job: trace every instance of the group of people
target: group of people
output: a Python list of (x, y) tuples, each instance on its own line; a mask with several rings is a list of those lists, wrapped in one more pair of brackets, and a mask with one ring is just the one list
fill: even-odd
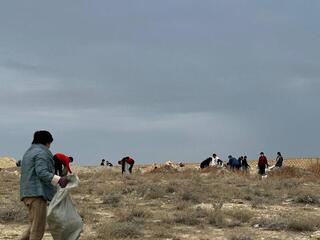
[[(127, 156), (118, 161), (118, 164), (121, 165), (122, 173), (122, 174), (126, 173), (126, 172), (131, 174), (135, 161), (132, 157)], [(102, 159), (100, 165), (101, 166), (106, 166), (113, 167), (113, 164), (107, 160), (107, 161), (104, 159)]]
[[(46, 218), (47, 202), (52, 200), (58, 185), (62, 188), (66, 187), (68, 183), (68, 173), (72, 173), (70, 165), (73, 161), (73, 157), (61, 153), (57, 153), (53, 155), (49, 149), (54, 139), (49, 131), (42, 130), (34, 132), (32, 144), (25, 153), (22, 160), (19, 164), (21, 167), (20, 192), (20, 197), (28, 209), (30, 220), (30, 226), (24, 234), (21, 239), (26, 240), (32, 239), (35, 240), (42, 239), (45, 231), (46, 223)], [(231, 169), (239, 170), (241, 169), (246, 170), (250, 168), (246, 156), (242, 156), (237, 159), (230, 155), (228, 157), (228, 162), (222, 161), (215, 153), (201, 163), (199, 168), (206, 168), (211, 166), (228, 167)], [(127, 172), (131, 174), (135, 161), (132, 157), (126, 156), (117, 162), (121, 167), (122, 174)], [(264, 175), (269, 165), (266, 157), (262, 151), (258, 161), (259, 174)], [(277, 155), (275, 167), (280, 168), (283, 164), (283, 157), (279, 151)], [(102, 158), (101, 166), (114, 166), (109, 162)]]
[(102, 158), (100, 165), (100, 166), (104, 166), (113, 167), (113, 164), (107, 160), (103, 159)]
[[(229, 168), (233, 170), (242, 170), (246, 171), (251, 168), (247, 161), (247, 156), (241, 156), (238, 158), (236, 158), (231, 155), (228, 156), (228, 160), (226, 163), (219, 158), (215, 152), (212, 156), (206, 159), (200, 163), (200, 167), (201, 169), (206, 168), (211, 166), (224, 167), (224, 166)], [(266, 168), (269, 168), (269, 166), (267, 158), (263, 152), (261, 152), (260, 155), (258, 162), (258, 167), (260, 176), (261, 175), (265, 175), (266, 171)], [(283, 158), (280, 152), (278, 152), (277, 155), (276, 160), (276, 164), (271, 168), (281, 168), (283, 165)]]

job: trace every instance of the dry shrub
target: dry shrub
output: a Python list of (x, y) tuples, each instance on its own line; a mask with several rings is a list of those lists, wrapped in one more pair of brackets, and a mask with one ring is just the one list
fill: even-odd
[(239, 209), (227, 210), (215, 209), (208, 212), (208, 220), (209, 224), (222, 228), (227, 227), (231, 227), (238, 226), (244, 223), (248, 223), (251, 218), (253, 218), (254, 214), (249, 210)]
[(200, 224), (202, 222), (196, 217), (198, 217), (196, 212), (195, 211), (187, 210), (188, 211), (178, 212), (176, 213), (173, 219), (173, 222), (176, 223), (181, 224), (188, 225), (192, 226)]
[(108, 195), (104, 196), (103, 203), (104, 204), (105, 204), (112, 207), (118, 207), (120, 204), (121, 199), (121, 195), (115, 194), (117, 195)]
[(98, 239), (129, 239), (140, 238), (141, 240), (142, 235), (141, 228), (142, 230), (142, 226), (134, 223), (128, 222), (114, 222), (112, 223), (107, 223), (99, 226), (98, 230), (97, 228)]
[(299, 231), (297, 232), (304, 231), (314, 231), (320, 228), (320, 217), (318, 216), (300, 216), (296, 215), (288, 218), (288, 224), (287, 229), (293, 231)]
[(119, 221), (122, 222), (140, 222), (140, 223), (144, 221), (144, 219), (150, 217), (152, 214), (148, 211), (141, 208), (133, 208), (127, 211), (121, 211), (119, 214)]
[(83, 207), (78, 209), (79, 210), (79, 214), (81, 218), (82, 218), (85, 223), (93, 223), (97, 221), (97, 215), (93, 212), (95, 212), (94, 210), (88, 207)]
[(7, 224), (7, 223), (22, 222), (26, 222), (27, 218), (27, 211), (24, 210), (24, 209), (17, 207), (15, 208), (10, 208), (0, 209), (0, 223)]
[(295, 195), (294, 200), (296, 203), (311, 204), (318, 204), (320, 203), (320, 199), (319, 195), (317, 195), (313, 192), (308, 192), (304, 191), (306, 192), (301, 192)]
[(259, 224), (259, 226), (263, 227), (270, 230), (284, 230), (299, 231), (297, 232), (304, 231), (313, 231), (320, 227), (320, 217), (318, 216), (312, 216), (308, 215), (308, 216), (295, 213), (293, 214), (285, 214), (277, 216), (275, 216), (267, 218), (261, 218), (257, 220), (254, 224)]
[(163, 186), (158, 185), (160, 186), (155, 187), (157, 186), (152, 186), (148, 188), (145, 194), (145, 198), (148, 199), (157, 199), (161, 198), (165, 195), (165, 191), (163, 187)]
[(232, 240), (251, 240), (255, 239), (252, 235), (254, 234), (250, 233), (249, 233), (237, 231), (234, 233), (230, 234), (229, 238), (227, 239)]
[(176, 205), (175, 205), (177, 210), (182, 211), (191, 207), (191, 203), (189, 202), (183, 201), (184, 200), (180, 201), (177, 201)]
[(224, 212), (220, 209), (217, 209), (210, 211), (208, 215), (208, 220), (209, 224), (213, 225), (220, 228), (228, 227), (229, 225), (229, 221), (228, 223), (227, 218)]
[(188, 190), (184, 191), (181, 195), (181, 200), (185, 201), (189, 201), (193, 203), (198, 203), (200, 202), (199, 197), (200, 196), (195, 193)]
[(176, 182), (170, 182), (166, 187), (165, 192), (168, 193), (173, 193), (177, 192), (179, 188), (179, 184)]
[(314, 163), (309, 166), (308, 170), (317, 175), (320, 175), (320, 163), (316, 162), (318, 163)]
[(308, 172), (309, 171), (303, 170), (303, 169), (292, 166), (285, 166), (280, 169), (276, 169), (268, 173), (268, 177), (286, 178), (301, 178), (305, 176), (310, 175)]
[(222, 169), (217, 167), (206, 167), (208, 168), (200, 169), (201, 174), (202, 173), (209, 173), (216, 176), (219, 175), (223, 175)]
[(143, 197), (148, 200), (153, 199), (157, 199), (162, 198), (165, 194), (166, 192), (164, 186), (160, 184), (152, 184), (148, 183), (150, 184), (140, 184), (135, 190), (137, 194), (139, 197)]
[(234, 209), (232, 210), (226, 210), (225, 213), (235, 219), (241, 222), (241, 223), (245, 223), (249, 222), (250, 219), (254, 217), (254, 213), (252, 211), (244, 209)]

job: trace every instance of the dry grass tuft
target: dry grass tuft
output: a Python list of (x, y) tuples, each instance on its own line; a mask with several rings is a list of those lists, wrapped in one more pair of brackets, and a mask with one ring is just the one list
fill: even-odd
[(129, 222), (115, 222), (111, 223), (107, 223), (102, 225), (101, 224), (97, 231), (98, 235), (98, 239), (133, 239), (140, 238), (142, 235), (142, 226)]
[(117, 195), (106, 195), (103, 200), (103, 203), (109, 206), (114, 207), (118, 207), (120, 205), (121, 199), (121, 195), (115, 194)]
[(22, 222), (26, 222), (27, 218), (27, 211), (24, 209), (16, 207), (17, 208), (10, 208), (0, 209), (0, 223), (7, 224), (7, 223)]
[(313, 165), (312, 163), (308, 169), (310, 171), (315, 174), (319, 176), (320, 174), (320, 163), (314, 163)]
[(267, 218), (260, 218), (257, 223), (262, 227), (271, 230), (278, 230), (278, 231), (282, 230), (302, 232), (307, 232), (314, 231), (318, 228), (320, 227), (320, 217), (318, 216), (312, 216), (308, 215), (308, 216), (300, 214), (295, 213), (293, 214), (288, 214), (275, 216)]
[(280, 169), (272, 171), (268, 173), (268, 177), (272, 177), (275, 178), (275, 177), (288, 179), (289, 178), (301, 178), (310, 175), (308, 171), (303, 169), (291, 166), (285, 166)]

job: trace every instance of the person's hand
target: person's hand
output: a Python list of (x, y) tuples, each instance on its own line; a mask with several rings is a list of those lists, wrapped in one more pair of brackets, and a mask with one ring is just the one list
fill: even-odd
[(65, 188), (69, 181), (68, 180), (66, 177), (61, 177), (58, 182), (58, 184), (59, 184), (61, 188)]

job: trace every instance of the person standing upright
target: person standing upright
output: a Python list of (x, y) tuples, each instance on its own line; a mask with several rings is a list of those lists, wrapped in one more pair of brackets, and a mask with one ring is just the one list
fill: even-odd
[(280, 152), (277, 153), (277, 154), (275, 167), (280, 168), (283, 166), (283, 158)]
[(265, 171), (266, 167), (269, 167), (268, 160), (267, 162), (267, 157), (265, 156), (263, 152), (261, 152), (260, 155), (258, 162), (259, 174), (261, 175), (265, 175)]
[(26, 151), (21, 162), (20, 193), (20, 198), (28, 208), (30, 221), (30, 226), (20, 239), (23, 240), (41, 240), (44, 234), (46, 225), (46, 219), (47, 201), (51, 201), (56, 191), (56, 186), (59, 185), (63, 188), (67, 185), (68, 181), (67, 179), (54, 174), (55, 169), (54, 164), (53, 155), (49, 149), (53, 140), (52, 136), (49, 131), (42, 130), (34, 132), (34, 135), (31, 147)]
[(244, 156), (242, 160), (242, 169), (246, 171), (247, 170), (251, 167), (250, 166), (247, 161), (247, 156)]

